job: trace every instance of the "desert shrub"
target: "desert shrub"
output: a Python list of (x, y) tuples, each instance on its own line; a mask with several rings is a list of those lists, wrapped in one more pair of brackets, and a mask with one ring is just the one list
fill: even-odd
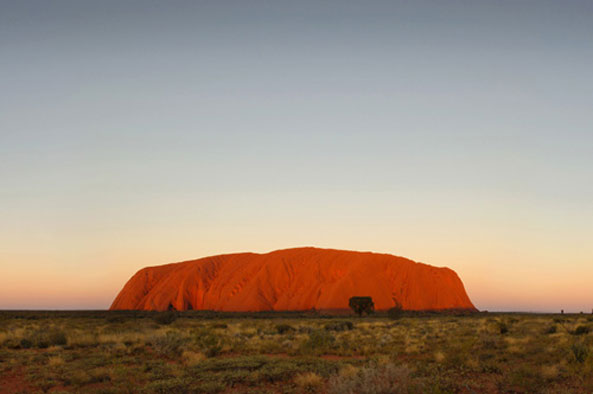
[(481, 362), (481, 371), (484, 373), (488, 373), (492, 374), (493, 373), (498, 374), (502, 373), (501, 367), (497, 362), (496, 360), (486, 360)]
[(324, 327), (326, 330), (331, 331), (343, 331), (352, 330), (354, 326), (352, 322), (348, 321), (339, 321), (335, 322), (327, 323)]
[(62, 346), (67, 344), (67, 339), (66, 334), (62, 331), (58, 329), (38, 329), (38, 330), (27, 332), (20, 342), (20, 348), (29, 348), (33, 347), (42, 348), (47, 348), (51, 346)]
[(73, 333), (69, 335), (69, 346), (73, 348), (95, 347), (99, 344), (98, 340), (98, 336), (94, 332), (88, 331), (78, 331)]
[(325, 330), (314, 330), (309, 334), (309, 338), (301, 346), (301, 350), (307, 353), (315, 353), (317, 354), (326, 352), (335, 342), (335, 338), (332, 334)]
[(204, 354), (200, 352), (196, 352), (188, 350), (186, 350), (182, 352), (181, 357), (185, 365), (194, 366), (198, 364), (204, 360), (206, 358)]
[(159, 380), (152, 382), (145, 386), (142, 392), (144, 393), (157, 394), (174, 394), (176, 393), (183, 394), (188, 392), (190, 382), (185, 379), (177, 377), (172, 378)]
[[(155, 358), (150, 358), (144, 363), (143, 370), (148, 381), (155, 381), (168, 379), (176, 377), (173, 371), (172, 365), (162, 360)], [(128, 371), (124, 368), (117, 368), (116, 370), (118, 375), (127, 375)]]
[(166, 332), (166, 334), (154, 337), (151, 341), (152, 346), (155, 352), (159, 354), (174, 357), (181, 355), (181, 348), (187, 341), (187, 339), (183, 337), (177, 332), (173, 331)]
[(397, 320), (403, 317), (403, 310), (398, 309), (395, 307), (393, 307), (387, 310), (387, 317), (392, 320)]
[(398, 301), (395, 301), (395, 306), (389, 309), (387, 313), (389, 318), (395, 320), (396, 320), (402, 317), (403, 313), (403, 308), (402, 304)]
[(406, 366), (399, 366), (392, 363), (382, 365), (373, 364), (363, 368), (354, 374), (342, 376), (335, 376), (331, 378), (328, 383), (328, 392), (331, 394), (380, 394), (407, 393), (410, 379), (409, 376), (410, 372)]
[(206, 349), (205, 354), (207, 357), (216, 357), (221, 352), (222, 348), (222, 346), (216, 345), (217, 346), (208, 347), (210, 348)]
[(223, 382), (232, 387), (238, 384), (242, 384), (243, 383), (248, 384), (252, 384), (256, 383), (260, 376), (257, 374), (251, 374), (251, 371), (243, 369), (232, 369), (228, 370), (222, 371), (216, 374), (216, 380)]
[(228, 325), (225, 323), (216, 323), (212, 325), (213, 330), (214, 329), (224, 329), (228, 328)]
[[(338, 371), (340, 363), (316, 358), (298, 358), (278, 359), (259, 355), (257, 356), (249, 356), (222, 358), (212, 358), (204, 360), (189, 369), (189, 374), (195, 376), (210, 377), (214, 380), (224, 382), (229, 386), (233, 387), (237, 384), (256, 385), (260, 386), (265, 382), (273, 383), (278, 382), (286, 382), (298, 376), (313, 372), (321, 377), (329, 377)], [(307, 379), (303, 377), (303, 385)]]
[(59, 330), (52, 330), (47, 333), (50, 346), (54, 345), (58, 345), (62, 346), (67, 344), (67, 339), (66, 335), (63, 331)]
[(589, 349), (588, 348), (585, 344), (580, 342), (575, 342), (577, 343), (572, 344), (571, 349), (572, 356), (573, 356), (575, 361), (579, 363), (583, 363), (586, 359), (589, 353)]
[(219, 335), (211, 331), (206, 329), (202, 329), (197, 332), (194, 337), (195, 342), (202, 352), (208, 357), (215, 357), (221, 352), (223, 343), (223, 338)]
[(90, 374), (83, 370), (71, 370), (66, 373), (63, 377), (66, 384), (78, 386), (83, 386), (92, 382), (92, 378)]
[(20, 344), (20, 348), (24, 349), (28, 349), (32, 347), (33, 347), (33, 342), (28, 338), (22, 338), (19, 343)]
[(47, 362), (48, 366), (52, 367), (56, 367), (64, 364), (65, 362), (63, 358), (59, 356), (52, 356), (48, 358)]
[(507, 333), (508, 333), (509, 329), (507, 324), (505, 322), (501, 321), (497, 322), (497, 327), (499, 331), (500, 334), (503, 335)]
[(166, 311), (162, 312), (157, 312), (153, 319), (155, 322), (161, 325), (168, 325), (174, 322), (177, 318), (177, 313), (174, 311)]
[(326, 360), (318, 358), (306, 358), (302, 359), (297, 359), (292, 362), (295, 364), (295, 369), (299, 372), (314, 372), (319, 375), (323, 377), (327, 378), (333, 375), (340, 369), (341, 363), (339, 362)]
[(574, 331), (573, 334), (576, 335), (585, 335), (589, 333), (590, 332), (590, 328), (587, 326), (583, 325), (579, 325)]
[(519, 388), (521, 392), (540, 392), (542, 384), (544, 384), (542, 376), (539, 369), (523, 365), (512, 369), (511, 369), (505, 380), (507, 384), (515, 390)]
[(94, 368), (88, 371), (88, 372), (91, 377), (91, 383), (96, 383), (107, 382), (111, 380), (110, 372), (108, 368), (102, 367), (97, 367), (99, 368)]
[(298, 372), (298, 368), (292, 360), (277, 360), (276, 362), (270, 363), (265, 363), (261, 368), (257, 370), (257, 374), (260, 380), (263, 380), (269, 382), (275, 382), (284, 381), (290, 378)]
[(559, 366), (554, 364), (550, 365), (542, 365), (541, 368), (541, 374), (542, 378), (549, 382), (557, 379), (561, 376), (561, 372)]
[[(192, 391), (192, 392), (199, 393), (207, 393), (205, 394), (222, 392), (226, 390), (226, 385), (222, 382), (216, 381), (212, 381), (214, 382), (204, 382), (197, 385), (195, 387)], [(185, 394), (188, 391), (184, 391)]]
[[(84, 367), (77, 365), (75, 367), (64, 369), (62, 374), (60, 374), (62, 379), (66, 385), (84, 386), (90, 384), (106, 382), (111, 380), (109, 369), (104, 367), (93, 368), (85, 364)], [(80, 392), (80, 390), (76, 390), (76, 392)]]
[(126, 321), (126, 317), (120, 314), (113, 313), (109, 313), (105, 319), (106, 322), (111, 324), (114, 323), (122, 323)]
[(298, 328), (298, 332), (302, 334), (309, 334), (314, 330), (310, 327), (306, 326), (302, 326)]
[(275, 326), (277, 332), (282, 335), (283, 334), (295, 331), (295, 328), (290, 325), (286, 324), (279, 324)]
[(301, 391), (308, 392), (315, 392), (315, 393), (320, 391), (324, 384), (323, 378), (317, 374), (313, 372), (307, 372), (309, 373), (298, 374), (294, 379), (295, 384)]
[(349, 298), (349, 307), (356, 313), (361, 316), (365, 313), (368, 315), (374, 312), (374, 303), (371, 297), (366, 296), (360, 297), (361, 296), (357, 296)]
[(264, 359), (263, 365), (255, 371), (255, 375), (261, 380), (272, 382), (286, 381), (294, 377), (299, 374), (303, 374), (309, 372), (313, 372), (320, 376), (329, 376), (333, 374), (338, 370), (337, 363), (320, 359), (307, 358), (301, 359), (275, 359)]
[(500, 340), (499, 338), (498, 338), (485, 333), (481, 334), (479, 338), (479, 342), (480, 346), (484, 349), (493, 349), (497, 347)]
[(269, 358), (261, 356), (241, 356), (243, 357), (229, 358), (214, 358), (205, 360), (195, 367), (194, 369), (196, 373), (201, 374), (208, 372), (215, 372), (227, 370), (238, 370), (240, 369), (253, 371), (259, 368), (266, 363), (269, 362)]
[(555, 325), (551, 325), (544, 330), (544, 334), (553, 334), (557, 332), (557, 326)]

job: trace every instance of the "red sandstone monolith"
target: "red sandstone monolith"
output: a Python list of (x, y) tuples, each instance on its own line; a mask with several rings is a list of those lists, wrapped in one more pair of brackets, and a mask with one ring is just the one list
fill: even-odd
[(398, 300), (405, 310), (476, 310), (466, 293), (462, 282), (455, 272), (448, 268), (439, 268), (391, 255), (374, 253), (312, 248), (296, 248), (271, 252), (266, 254), (244, 253), (207, 257), (196, 260), (144, 268), (137, 272), (125, 285), (111, 305), (111, 310), (177, 310), (260, 311), (347, 310), (350, 296), (371, 296), (377, 310), (390, 309)]

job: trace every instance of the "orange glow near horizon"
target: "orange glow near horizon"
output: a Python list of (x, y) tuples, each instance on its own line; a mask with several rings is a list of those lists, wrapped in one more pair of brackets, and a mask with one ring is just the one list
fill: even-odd
[[(464, 283), (467, 292), (474, 305), (480, 310), (558, 311), (562, 309), (568, 312), (590, 311), (590, 286), (588, 282), (593, 266), (581, 256), (586, 254), (580, 239), (557, 238), (559, 244), (534, 248), (543, 241), (525, 229), (515, 228), (514, 234), (497, 235), (494, 225), (482, 233), (472, 230), (468, 223), (447, 223), (441, 227), (429, 227), (417, 217), (413, 222), (402, 215), (396, 220), (384, 217), (365, 226), (355, 226), (361, 219), (355, 211), (334, 211), (335, 217), (322, 220), (314, 229), (297, 213), (280, 215), (284, 207), (279, 206), (275, 219), (259, 220), (259, 232), (250, 225), (256, 218), (246, 214), (235, 225), (221, 220), (208, 226), (193, 227), (189, 219), (184, 226), (140, 229), (135, 233), (112, 234), (107, 230), (99, 236), (95, 235), (90, 239), (79, 234), (73, 234), (78, 243), (74, 244), (65, 239), (55, 238), (44, 244), (40, 242), (33, 253), (2, 252), (2, 260), (11, 262), (11, 270), (3, 272), (0, 281), (0, 309), (106, 309), (129, 278), (140, 268), (219, 254), (249, 251), (263, 253), (274, 250), (302, 246), (312, 246), (393, 254), (436, 266), (446, 266), (456, 271)], [(14, 250), (26, 250), (15, 238)], [(228, 240), (236, 240), (232, 246), (227, 245)], [(289, 221), (293, 226), (283, 227)], [(324, 242), (312, 242), (313, 238)]]

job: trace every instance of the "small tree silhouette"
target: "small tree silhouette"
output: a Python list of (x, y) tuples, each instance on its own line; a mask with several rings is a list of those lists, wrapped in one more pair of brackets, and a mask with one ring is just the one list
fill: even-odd
[(403, 314), (403, 307), (401, 303), (398, 300), (394, 299), (394, 303), (395, 303), (394, 307), (393, 307), (388, 310), (388, 314), (389, 318), (394, 319), (399, 319)]
[(374, 312), (374, 303), (371, 297), (363, 296), (365, 297), (358, 296), (349, 298), (349, 305), (352, 310), (360, 316), (364, 313), (370, 314)]

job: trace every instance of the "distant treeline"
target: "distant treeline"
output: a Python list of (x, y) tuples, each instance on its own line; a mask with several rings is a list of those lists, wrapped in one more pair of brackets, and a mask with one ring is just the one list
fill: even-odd
[[(107, 319), (113, 321), (122, 320), (155, 318), (158, 314), (173, 313), (179, 318), (200, 319), (305, 319), (331, 318), (350, 316), (354, 317), (353, 313), (344, 310), (336, 311), (278, 311), (242, 312), (199, 311), (195, 310), (187, 311), (168, 311), (120, 310), (113, 311), (107, 310), (0, 310), (0, 319), (32, 319), (80, 318), (97, 319)], [(470, 312), (461, 310), (449, 310), (447, 311), (404, 311), (402, 317), (467, 316), (476, 316), (481, 315), (485, 312)], [(388, 317), (387, 311), (377, 311), (369, 316), (362, 319), (384, 318)]]

